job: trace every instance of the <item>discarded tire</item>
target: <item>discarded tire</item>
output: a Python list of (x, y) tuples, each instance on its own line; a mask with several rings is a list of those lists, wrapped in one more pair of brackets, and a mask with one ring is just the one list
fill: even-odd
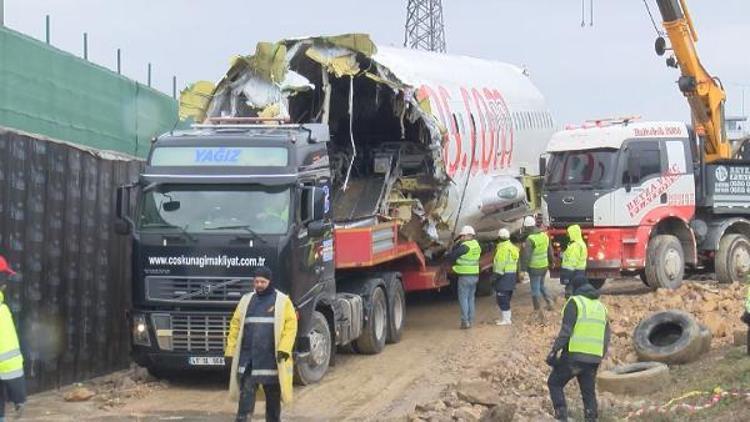
[(636, 328), (633, 335), (634, 347), (640, 361), (653, 361), (674, 364), (681, 364), (695, 361), (704, 351), (704, 341), (701, 336), (701, 327), (690, 314), (682, 311), (671, 310), (654, 314), (641, 321)]
[(657, 362), (637, 362), (639, 363), (628, 364), (615, 367), (611, 370), (601, 371), (597, 376), (597, 387), (602, 391), (610, 392), (615, 394), (636, 395), (643, 395), (652, 393), (661, 389), (669, 382), (669, 369), (667, 365)]

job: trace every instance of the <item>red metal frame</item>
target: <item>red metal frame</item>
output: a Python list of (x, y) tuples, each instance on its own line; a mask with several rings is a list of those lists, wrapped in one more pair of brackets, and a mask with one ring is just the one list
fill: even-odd
[[(335, 265), (337, 270), (362, 270), (375, 267), (394, 270), (401, 272), (405, 291), (409, 292), (439, 289), (450, 285), (450, 265), (427, 265), (424, 255), (417, 242), (401, 240), (398, 233), (398, 225), (394, 223), (384, 223), (368, 227), (334, 229)], [(484, 270), (492, 266), (492, 253), (488, 252), (483, 255), (480, 261), (480, 267)], [(386, 244), (391, 243), (391, 247), (378, 251), (375, 246), (378, 239)], [(386, 230), (390, 235), (385, 235)]]

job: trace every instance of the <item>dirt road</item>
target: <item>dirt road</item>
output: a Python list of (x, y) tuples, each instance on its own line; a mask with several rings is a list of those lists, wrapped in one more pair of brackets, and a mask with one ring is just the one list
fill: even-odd
[[(493, 297), (477, 298), (477, 323), (472, 330), (458, 330), (458, 305), (449, 294), (419, 294), (409, 298), (406, 332), (400, 344), (390, 345), (379, 355), (338, 354), (336, 364), (320, 384), (295, 389), (295, 403), (285, 409), (285, 419), (298, 420), (376, 420), (403, 418), (418, 404), (436, 399), (447, 384), (456, 382), (464, 375), (477, 372), (502, 356), (521, 327), (498, 327), (493, 324), (498, 312)], [(227, 402), (225, 380), (220, 377), (189, 377), (171, 381), (167, 387), (151, 391), (144, 397), (123, 398), (121, 404), (105, 409), (99, 408), (94, 401), (79, 403), (67, 403), (61, 400), (60, 393), (49, 393), (32, 397), (26, 416), (31, 420), (231, 420), (237, 404)], [(522, 320), (530, 316), (529, 285), (519, 286), (514, 302), (514, 320)]]

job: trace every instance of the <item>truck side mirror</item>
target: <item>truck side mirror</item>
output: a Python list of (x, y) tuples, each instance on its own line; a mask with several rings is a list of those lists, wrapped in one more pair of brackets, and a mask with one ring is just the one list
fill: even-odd
[(308, 235), (311, 237), (319, 237), (324, 235), (328, 229), (330, 229), (331, 225), (323, 220), (316, 220), (310, 222), (307, 227), (308, 229)]
[(132, 220), (128, 217), (128, 212), (130, 208), (130, 191), (134, 185), (124, 185), (117, 188), (116, 197), (116, 210), (115, 210), (117, 219), (114, 224), (114, 231), (119, 235), (129, 235), (134, 224)]
[(308, 186), (303, 188), (302, 199), (303, 208), (302, 213), (302, 222), (306, 224), (310, 222), (322, 220), (325, 218), (327, 204), (330, 202), (328, 187), (321, 188), (321, 187)]

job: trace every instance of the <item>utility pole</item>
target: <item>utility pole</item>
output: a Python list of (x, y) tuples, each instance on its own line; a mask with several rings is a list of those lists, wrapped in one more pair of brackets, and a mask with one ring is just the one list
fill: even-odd
[(445, 30), (442, 5), (441, 0), (408, 0), (405, 33), (404, 46), (415, 49), (419, 49), (438, 52), (446, 52)]

